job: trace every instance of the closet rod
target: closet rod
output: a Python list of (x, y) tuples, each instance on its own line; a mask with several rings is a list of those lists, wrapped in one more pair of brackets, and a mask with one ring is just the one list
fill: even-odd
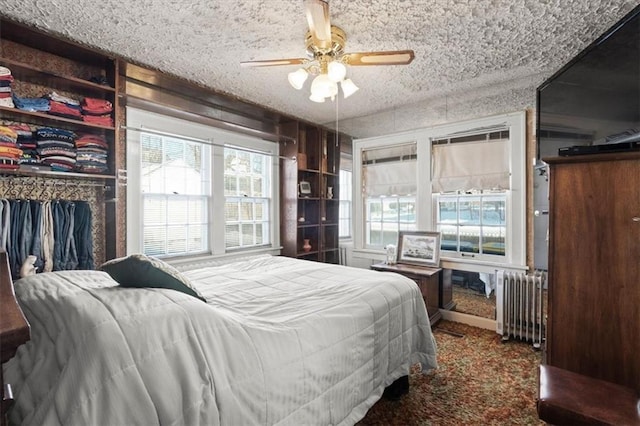
[(164, 136), (174, 137), (190, 141), (201, 143), (212, 146), (234, 149), (235, 150), (252, 153), (257, 153), (268, 156), (286, 160), (297, 161), (297, 157), (288, 157), (266, 153), (262, 151), (248, 148), (239, 147), (227, 144), (217, 144), (211, 141), (211, 139), (204, 139), (191, 137), (173, 133), (153, 129), (142, 126), (138, 127), (126, 126), (121, 126), (120, 129), (144, 132)]

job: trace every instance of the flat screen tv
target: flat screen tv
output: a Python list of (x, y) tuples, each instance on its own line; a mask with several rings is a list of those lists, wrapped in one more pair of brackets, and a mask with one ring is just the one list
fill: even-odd
[(612, 148), (615, 143), (619, 148), (640, 143), (640, 132), (640, 6), (638, 6), (541, 85), (537, 88), (537, 115), (538, 159), (557, 156), (561, 147), (565, 152), (568, 147), (579, 146), (596, 146), (590, 149)]

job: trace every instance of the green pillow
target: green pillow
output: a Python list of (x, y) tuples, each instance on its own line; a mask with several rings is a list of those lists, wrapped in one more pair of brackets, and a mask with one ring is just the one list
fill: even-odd
[(123, 287), (142, 287), (165, 288), (176, 290), (200, 299), (206, 302), (206, 300), (195, 288), (191, 283), (188, 278), (184, 276), (176, 269), (162, 260), (141, 254), (133, 254), (128, 256), (111, 260), (106, 262), (101, 265), (101, 270), (106, 272)]

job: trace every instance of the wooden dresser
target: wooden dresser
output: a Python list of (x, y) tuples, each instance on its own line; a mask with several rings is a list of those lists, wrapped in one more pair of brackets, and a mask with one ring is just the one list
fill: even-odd
[(640, 151), (544, 159), (550, 164), (550, 179), (548, 305), (545, 352), (539, 374), (538, 416), (549, 424), (567, 424), (640, 425), (640, 277)]
[(550, 164), (549, 210), (549, 281), (546, 350), (546, 364), (586, 376), (620, 385), (640, 392), (640, 152), (633, 152), (549, 158), (544, 160)]
[(418, 285), (421, 291), (426, 306), (430, 321), (432, 326), (438, 322), (442, 317), (439, 308), (441, 296), (442, 276), (442, 268), (417, 266), (405, 264), (395, 264), (391, 265), (384, 263), (371, 265), (371, 269), (378, 271), (398, 273), (415, 281)]
[[(0, 361), (3, 364), (15, 355), (17, 348), (30, 339), (30, 328), (15, 298), (9, 267), (8, 257), (6, 252), (0, 252)], [(3, 425), (7, 424), (6, 419), (6, 412), (9, 408), (12, 402), (12, 398), (10, 384), (4, 384), (2, 376), (2, 369), (0, 364), (0, 385), (2, 385), (0, 392), (2, 399), (1, 403), (0, 424)]]

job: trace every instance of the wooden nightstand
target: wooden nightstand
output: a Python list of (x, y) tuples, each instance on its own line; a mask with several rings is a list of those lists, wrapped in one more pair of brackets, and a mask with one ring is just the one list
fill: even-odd
[(378, 271), (398, 273), (415, 281), (418, 285), (421, 291), (426, 306), (430, 321), (432, 326), (438, 322), (442, 317), (439, 307), (441, 296), (442, 274), (442, 269), (435, 267), (427, 267), (404, 264), (398, 264), (390, 265), (382, 263), (371, 265), (371, 269)]
[[(3, 312), (0, 316), (0, 360), (2, 364), (14, 356), (18, 347), (26, 342), (30, 339), (30, 329), (21, 309), (16, 300), (12, 282), (7, 253), (5, 252), (0, 252), (0, 312)], [(6, 418), (6, 413), (13, 401), (10, 384), (5, 385), (2, 376), (2, 368), (0, 368), (0, 385), (2, 385), (1, 396), (2, 394), (0, 424), (4, 425), (8, 424)]]

